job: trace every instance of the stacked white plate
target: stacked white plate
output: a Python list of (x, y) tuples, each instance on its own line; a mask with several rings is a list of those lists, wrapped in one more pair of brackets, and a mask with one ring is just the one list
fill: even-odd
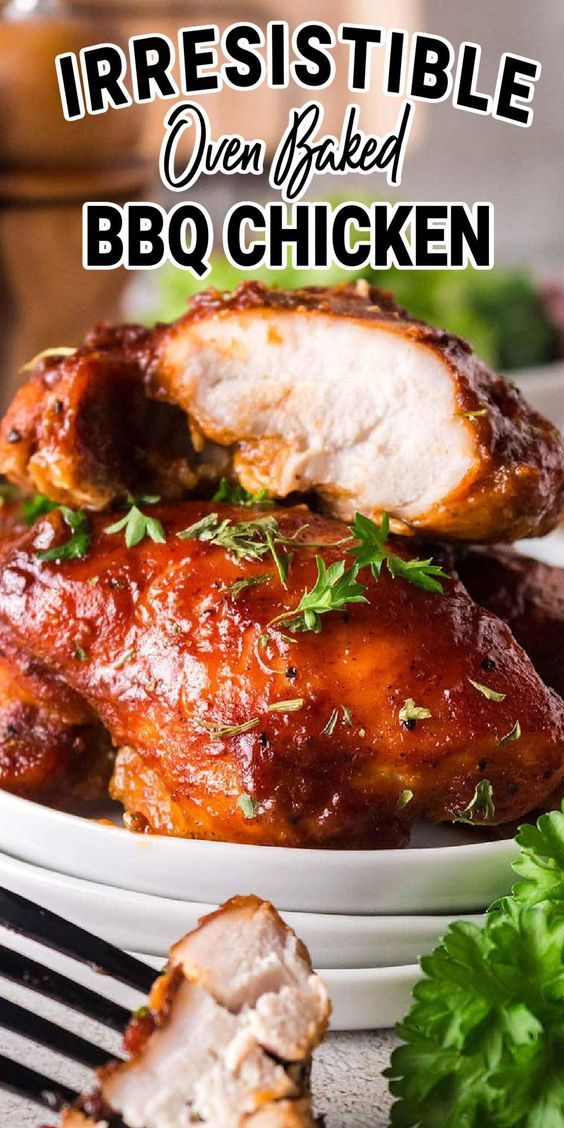
[(252, 892), (272, 901), (307, 945), (332, 994), (335, 1029), (357, 1029), (391, 1025), (408, 1009), (410, 992), (419, 975), (417, 959), (435, 946), (453, 918), (480, 921), (483, 908), (509, 889), (515, 849), (513, 841), (482, 842), (472, 828), (416, 828), (411, 847), (404, 851), (345, 851), (293, 850), (137, 835), (103, 822), (58, 811), (0, 792), (0, 883), (129, 951), (144, 955), (157, 966), (175, 940), (195, 926), (200, 917), (234, 894)]

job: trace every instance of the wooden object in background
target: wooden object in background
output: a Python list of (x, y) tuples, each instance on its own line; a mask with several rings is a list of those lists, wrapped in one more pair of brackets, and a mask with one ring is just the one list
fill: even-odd
[(88, 199), (103, 199), (123, 203), (144, 194), (149, 174), (145, 161), (136, 155), (144, 110), (139, 106), (69, 123), (64, 120), (59, 98), (54, 62), (57, 53), (120, 36), (106, 16), (102, 22), (66, 14), (68, 6), (38, 3), (32, 8), (13, 1), (2, 9), (0, 31), (0, 412), (14, 391), (20, 366), (45, 347), (75, 344), (95, 320), (119, 317), (119, 299), (129, 276), (126, 271), (84, 271), (82, 267), (82, 204)]

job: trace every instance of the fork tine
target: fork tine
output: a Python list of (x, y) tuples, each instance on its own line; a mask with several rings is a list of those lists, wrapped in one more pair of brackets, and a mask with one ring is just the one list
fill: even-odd
[(147, 994), (155, 978), (154, 970), (135, 958), (48, 910), (7, 889), (0, 889), (0, 925), (29, 938), (89, 966), (94, 970), (112, 977), (135, 989)]
[(31, 1013), (22, 1007), (2, 997), (0, 1001), (0, 1026), (29, 1039), (81, 1064), (93, 1068), (106, 1064), (110, 1056), (108, 1052), (35, 1013)]
[(0, 944), (0, 976), (15, 984), (24, 986), (35, 992), (64, 1005), (103, 1024), (116, 1031), (122, 1032), (130, 1018), (130, 1013), (127, 1009), (80, 984), (74, 982), (58, 972), (7, 948)]
[(45, 1108), (57, 1112), (76, 1101), (79, 1094), (67, 1086), (54, 1081), (18, 1062), (13, 1061), (0, 1054), (0, 1087), (24, 1098), (28, 1099)]

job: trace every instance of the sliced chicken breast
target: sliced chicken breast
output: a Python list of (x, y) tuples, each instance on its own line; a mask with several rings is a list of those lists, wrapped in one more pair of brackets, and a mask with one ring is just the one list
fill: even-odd
[(396, 307), (390, 295), (361, 282), (329, 289), (314, 288), (291, 292), (269, 289), (259, 283), (244, 283), (231, 295), (212, 291), (198, 295), (184, 318), (158, 331), (148, 369), (149, 393), (181, 405), (208, 441), (233, 446), (235, 473), (249, 491), (265, 488), (279, 498), (295, 491), (317, 490), (333, 514), (349, 520), (356, 510), (375, 518), (387, 510), (396, 520), (396, 529), (414, 530), (451, 539), (483, 541), (510, 540), (548, 530), (555, 522), (564, 502), (564, 450), (558, 432), (520, 399), (520, 394), (478, 360), (465, 342), (413, 320)]
[(124, 1042), (131, 1055), (127, 1063), (113, 1063), (101, 1071), (98, 1092), (82, 1101), (82, 1110), (69, 1112), (63, 1122), (66, 1127), (92, 1123), (103, 1125), (117, 1113), (128, 1128), (184, 1128), (193, 1122), (215, 1128), (315, 1128), (309, 1089), (310, 1054), (324, 1036), (331, 1008), (324, 983), (313, 971), (306, 949), (269, 904), (252, 897), (237, 897), (200, 922), (200, 926), (172, 949), (166, 974), (157, 980), (150, 995), (148, 1012), (133, 1018)]
[(296, 492), (317, 491), (329, 513), (349, 520), (357, 511), (378, 519), (385, 510), (395, 519), (394, 529), (447, 540), (483, 542), (507, 541), (548, 531), (556, 522), (564, 504), (564, 448), (558, 430), (525, 404), (518, 392), (479, 361), (465, 342), (409, 318), (385, 292), (370, 288), (367, 283), (289, 292), (246, 281), (232, 295), (210, 290), (195, 297), (187, 314), (172, 325), (151, 328), (101, 326), (91, 332), (75, 355), (44, 358), (15, 398), (0, 428), (0, 470), (26, 490), (39, 489), (57, 502), (100, 509), (130, 493), (152, 493), (175, 498), (230, 471), (251, 492), (264, 488), (279, 499)]

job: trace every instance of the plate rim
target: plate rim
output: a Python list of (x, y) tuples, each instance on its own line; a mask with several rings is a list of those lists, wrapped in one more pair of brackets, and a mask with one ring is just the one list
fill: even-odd
[(38, 812), (40, 817), (63, 828), (81, 828), (85, 833), (111, 839), (127, 835), (130, 841), (149, 850), (155, 842), (163, 851), (192, 849), (205, 854), (226, 848), (242, 858), (257, 853), (275, 860), (291, 856), (298, 863), (308, 858), (314, 861), (329, 858), (342, 864), (346, 862), (358, 864), (363, 860), (367, 865), (376, 860), (384, 867), (398, 858), (420, 859), (421, 864), (447, 856), (470, 861), (487, 849), (489, 856), (498, 856), (502, 860), (515, 858), (517, 850), (514, 837), (492, 841), (423, 847), (388, 848), (382, 849), (331, 849), (276, 846), (193, 838), (184, 838), (159, 834), (135, 835), (126, 828), (105, 824), (95, 818), (64, 811), (0, 789), (0, 805), (12, 806)]

